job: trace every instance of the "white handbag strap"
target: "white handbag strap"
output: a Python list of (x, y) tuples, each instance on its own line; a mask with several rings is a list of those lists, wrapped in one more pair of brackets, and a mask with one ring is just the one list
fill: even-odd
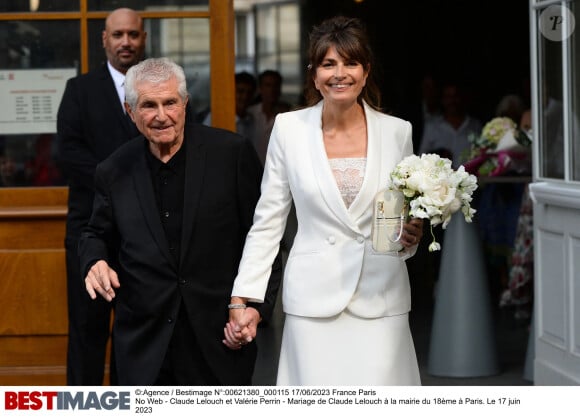
[(399, 241), (401, 239), (403, 231), (403, 225), (405, 217), (405, 215), (403, 212), (400, 217), (400, 227), (398, 237), (397, 235), (396, 239), (392, 240), (390, 238), (386, 238), (392, 243), (395, 243)]

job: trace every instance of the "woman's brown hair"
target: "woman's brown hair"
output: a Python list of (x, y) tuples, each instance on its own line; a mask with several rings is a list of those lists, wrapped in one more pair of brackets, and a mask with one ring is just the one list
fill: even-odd
[(365, 26), (358, 18), (352, 18), (341, 16), (337, 16), (328, 19), (313, 28), (310, 34), (310, 43), (308, 55), (309, 61), (306, 80), (305, 93), (306, 105), (311, 106), (319, 102), (323, 97), (314, 85), (314, 78), (317, 68), (322, 62), (329, 48), (335, 47), (339, 55), (345, 59), (360, 63), (368, 73), (366, 84), (358, 98), (359, 102), (363, 100), (376, 110), (381, 110), (381, 95), (373, 75), (372, 69), (374, 65), (373, 56)]

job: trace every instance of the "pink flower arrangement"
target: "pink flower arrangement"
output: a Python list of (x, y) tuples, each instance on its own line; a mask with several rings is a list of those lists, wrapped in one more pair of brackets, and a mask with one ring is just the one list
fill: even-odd
[(511, 170), (519, 172), (523, 161), (523, 166), (526, 166), (526, 161), (529, 157), (529, 150), (530, 140), (526, 134), (521, 130), (517, 126), (510, 118), (504, 117), (497, 117), (487, 123), (479, 136), (471, 136), (469, 139), (472, 145), (471, 152), (468, 160), (464, 165), (466, 171), (475, 175), (482, 176), (496, 176), (503, 175)]

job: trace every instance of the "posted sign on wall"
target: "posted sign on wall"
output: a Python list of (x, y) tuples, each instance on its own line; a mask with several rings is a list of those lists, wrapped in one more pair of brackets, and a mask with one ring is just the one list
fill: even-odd
[(0, 134), (31, 134), (56, 133), (56, 118), (58, 109), (67, 80), (77, 74), (75, 67), (65, 69), (42, 69), (20, 70), (0, 70), (0, 106), (2, 110), (0, 114)]

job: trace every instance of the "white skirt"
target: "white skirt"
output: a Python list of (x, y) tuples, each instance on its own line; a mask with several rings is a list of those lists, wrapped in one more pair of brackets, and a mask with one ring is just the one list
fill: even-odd
[(346, 311), (334, 317), (328, 318), (310, 318), (286, 314), (282, 342), (277, 379), (278, 386), (382, 386), (421, 385), (417, 360), (408, 320), (408, 314), (386, 317), (369, 319), (357, 317)]

